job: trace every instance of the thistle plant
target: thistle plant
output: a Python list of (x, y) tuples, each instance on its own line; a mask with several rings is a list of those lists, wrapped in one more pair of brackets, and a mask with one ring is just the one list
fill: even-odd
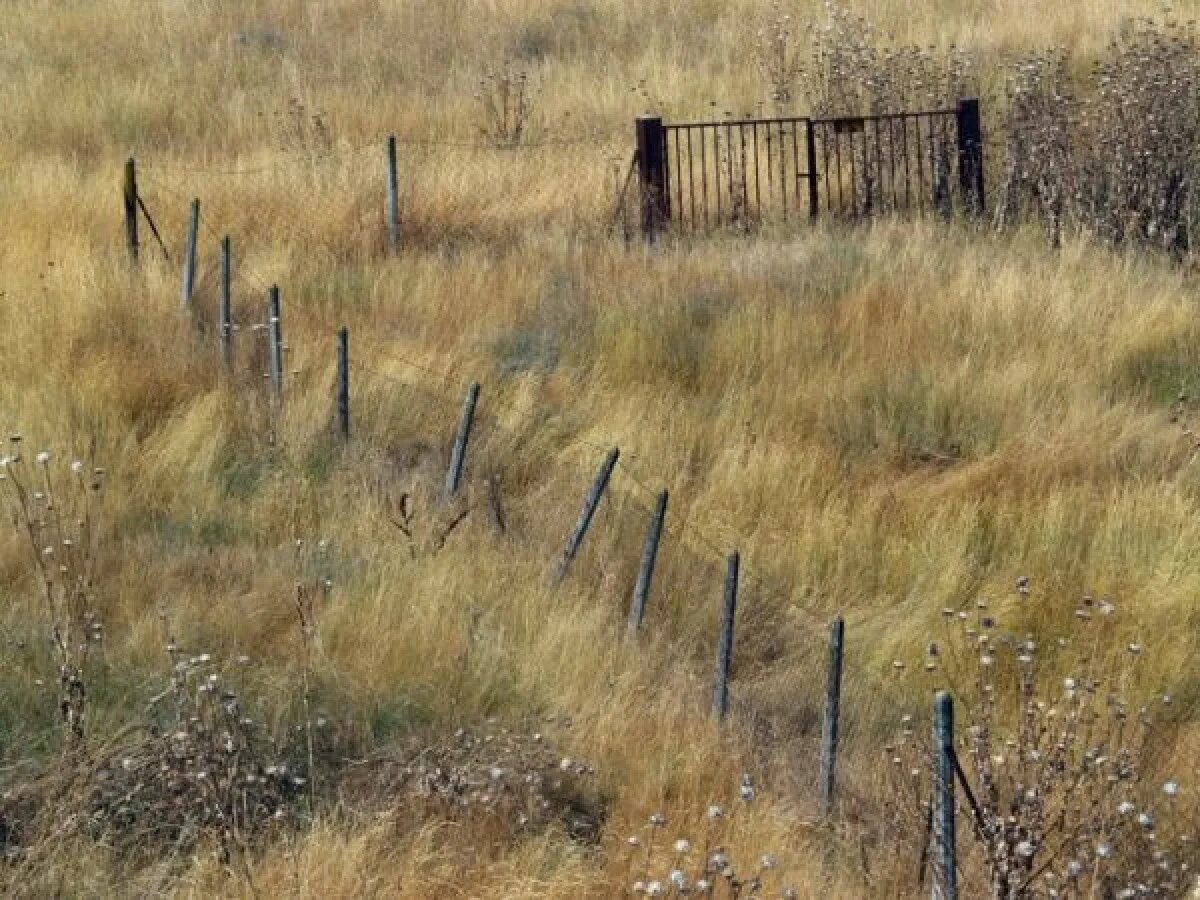
[(502, 146), (517, 146), (528, 132), (533, 118), (537, 89), (528, 70), (515, 65), (510, 59), (497, 66), (486, 70), (478, 83), (474, 96), (481, 116), (480, 131), (484, 136)]
[(757, 789), (751, 774), (745, 773), (741, 778), (735, 799), (728, 805), (710, 804), (701, 818), (700, 842), (693, 841), (691, 836), (671, 837), (670, 820), (663, 811), (650, 814), (644, 827), (625, 840), (627, 895), (651, 897), (681, 897), (686, 896), (736, 898), (770, 896), (796, 898), (796, 892), (782, 881), (778, 856), (772, 852), (762, 852), (747, 860), (738, 860), (722, 842), (722, 835), (727, 837), (741, 808), (753, 804), (757, 798)]
[(784, 115), (791, 107), (795, 98), (795, 85), (804, 68), (803, 49), (796, 21), (784, 6), (782, 0), (771, 0), (764, 18), (755, 32), (754, 51), (757, 65), (766, 87), (767, 98), (779, 115)]
[[(1181, 897), (1191, 888), (1200, 859), (1196, 833), (1196, 791), (1166, 766), (1172, 725), (1177, 716), (1172, 695), (1138, 696), (1138, 669), (1146, 651), (1140, 642), (1118, 640), (1115, 603), (1085, 595), (1076, 608), (1074, 632), (1053, 641), (1055, 665), (1067, 674), (1051, 675), (1049, 655), (1031, 635), (1004, 631), (982, 601), (971, 612), (945, 610), (951, 636), (943, 645), (930, 645), (924, 668), (940, 683), (953, 685), (964, 725), (956, 744), (962, 775), (957, 791), (964, 824), (990, 896), (998, 900), (1046, 897)], [(915, 807), (914, 817), (927, 813), (930, 765), (924, 729), (914, 729), (910, 718), (889, 750), (894, 776)], [(1032, 592), (1029, 580), (1022, 578), (1016, 588), (1022, 601)], [(964, 671), (969, 680), (955, 683)]]
[(95, 579), (97, 552), (96, 518), (106, 472), (75, 459), (65, 469), (55, 464), (50, 451), (40, 451), (30, 465), (23, 452), (21, 435), (11, 435), (7, 454), (0, 456), (0, 479), (7, 491), (14, 523), (27, 541), (30, 567), (40, 585), (43, 611), (58, 669), (58, 703), (64, 732), (70, 744), (84, 738), (86, 724), (88, 660), (105, 638), (97, 602)]

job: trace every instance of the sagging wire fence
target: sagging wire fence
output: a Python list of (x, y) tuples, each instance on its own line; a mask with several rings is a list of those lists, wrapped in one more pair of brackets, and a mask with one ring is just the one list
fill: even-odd
[[(704, 528), (688, 521), (662, 479), (651, 478), (620, 449), (590, 440), (547, 410), (522, 410), (482, 384), (461, 385), (455, 373), (439, 373), (401, 353), (386, 340), (337, 330), (326, 346), (298, 348), (291, 337), (286, 293), (248, 265), (235, 263), (233, 240), (206, 220), (197, 201), (151, 177), (151, 192), (187, 211), (182, 226), (187, 236), (182, 256), (181, 305), (197, 321), (215, 314), (194, 305), (201, 287), (218, 292), (217, 322), (204, 325), (232, 389), (251, 393), (268, 418), (270, 441), (281, 440), (280, 420), (292, 394), (331, 389), (329, 423), (331, 437), (387, 460), (388, 482), (375, 484), (376, 495), (399, 536), (417, 553), (412, 517), (417, 495), (443, 509), (439, 525), (428, 539), (439, 550), (470, 515), (484, 517), (499, 538), (544, 561), (549, 584), (569, 583), (573, 591), (608, 608), (633, 641), (646, 630), (666, 635), (668, 649), (710, 686), (698, 694), (710, 696), (713, 716), (751, 735), (756, 747), (788, 749), (790, 789), (827, 815), (837, 808), (862, 827), (895, 834), (894, 818), (873, 787), (839, 771), (870, 771), (856, 761), (879, 755), (887, 728), (908, 702), (900, 686), (858, 661), (852, 633), (846, 653), (843, 622), (836, 629), (837, 667), (831, 667), (831, 624), (803, 609), (786, 586), (741, 561), (736, 549), (722, 549)], [(543, 477), (573, 455), (569, 476)], [(196, 249), (202, 233), (213, 243), (204, 253)], [(303, 370), (292, 363), (299, 354), (308, 362)], [(320, 330), (317, 323), (305, 322), (304, 333)], [(395, 158), (390, 140), (384, 158)]]

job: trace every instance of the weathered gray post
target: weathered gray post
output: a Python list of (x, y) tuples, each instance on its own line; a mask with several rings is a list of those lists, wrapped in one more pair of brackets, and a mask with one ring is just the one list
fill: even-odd
[(636, 144), (640, 189), (643, 233), (647, 240), (653, 242), (658, 231), (664, 227), (670, 218), (669, 199), (667, 188), (667, 160), (666, 133), (661, 117), (644, 116), (636, 119)]
[(823, 724), (820, 769), (821, 806), (823, 815), (828, 816), (832, 808), (835, 790), (835, 774), (839, 735), (840, 699), (843, 664), (844, 636), (844, 620), (840, 616), (832, 623), (830, 637), (826, 695)]
[(349, 361), (348, 338), (348, 328), (343, 326), (338, 330), (337, 341), (337, 408), (339, 432), (343, 440), (348, 440), (350, 433)]
[(581, 514), (569, 538), (562, 558), (556, 569), (554, 581), (559, 582), (565, 577), (573, 560), (577, 554), (589, 529), (593, 516), (606, 489), (619, 458), (619, 448), (614, 447), (609, 453), (602, 465), (586, 497)]
[(198, 198), (192, 200), (190, 212), (185, 251), (182, 286), (182, 305), (185, 310), (190, 310), (194, 291), (196, 271), (198, 234), (200, 211), (200, 202)]
[(393, 134), (388, 137), (386, 146), (388, 185), (388, 236), (390, 252), (394, 254), (399, 251), (400, 241), (400, 214), (397, 157), (396, 146), (396, 136)]
[(655, 510), (652, 515), (646, 537), (630, 609), (628, 626), (631, 634), (636, 634), (642, 623), (649, 595), (668, 502), (668, 492), (664, 490), (658, 494)]
[(955, 804), (953, 730), (953, 702), (949, 692), (941, 691), (936, 696), (934, 702), (933, 732), (934, 766), (932, 815), (933, 829), (933, 900), (957, 900), (956, 863)]
[(716, 658), (716, 671), (713, 704), (713, 712), (719, 722), (723, 722), (728, 713), (729, 703), (729, 681), (733, 652), (734, 632), (739, 576), (740, 556), (735, 550), (727, 559), (722, 611)]
[(138, 194), (136, 174), (136, 164), (134, 158), (130, 156), (125, 163), (123, 185), (123, 200), (126, 241), (131, 260), (135, 263), (139, 260), (139, 246), (137, 217), (138, 207)]
[(978, 217), (985, 213), (985, 193), (980, 105), (978, 98), (964, 98), (959, 101), (956, 108), (958, 162), (960, 186), (965, 205), (970, 215)]
[(453, 446), (444, 492), (444, 501), (450, 501), (458, 490), (466, 458), (467, 449), (480, 390), (479, 383), (471, 383), (465, 397), (460, 421)]
[(283, 394), (284, 367), (280, 291), (278, 285), (272, 285), (269, 290), (267, 311), (268, 321), (268, 329), (267, 333), (270, 381), (277, 400), (282, 400)]
[(223, 364), (227, 370), (231, 370), (233, 365), (232, 338), (232, 259), (231, 238), (227, 235), (222, 238), (220, 245), (219, 300), (219, 339)]

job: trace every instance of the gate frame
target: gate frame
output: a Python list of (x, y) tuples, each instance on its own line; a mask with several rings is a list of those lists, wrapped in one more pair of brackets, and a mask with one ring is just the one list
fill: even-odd
[[(818, 178), (815, 127), (840, 122), (840, 118), (815, 120), (811, 118), (783, 117), (774, 119), (721, 122), (706, 122), (666, 124), (660, 116), (641, 116), (635, 120), (636, 160), (640, 190), (641, 224), (643, 235), (650, 243), (669, 226), (673, 218), (669, 187), (671, 176), (667, 144), (667, 129), (790, 122), (804, 125), (807, 173), (796, 173), (808, 181), (809, 218), (813, 223), (819, 219), (821, 198)], [(953, 110), (921, 112), (912, 115), (952, 114), (955, 122), (959, 191), (968, 216), (974, 219), (981, 218), (986, 210), (983, 144), (979, 99), (972, 97), (959, 99)], [(896, 113), (882, 116), (852, 117), (854, 121), (864, 122)]]

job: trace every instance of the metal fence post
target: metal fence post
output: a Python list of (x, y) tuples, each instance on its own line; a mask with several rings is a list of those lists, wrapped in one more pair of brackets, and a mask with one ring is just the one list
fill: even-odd
[(819, 188), (817, 168), (817, 159), (815, 133), (814, 125), (811, 119), (805, 119), (806, 145), (806, 163), (808, 170), (808, 194), (810, 218), (814, 221), (819, 218)]
[(282, 400), (283, 392), (283, 373), (284, 369), (280, 290), (277, 285), (272, 285), (269, 290), (267, 311), (268, 319), (268, 330), (267, 334), (268, 348), (269, 372), (273, 390), (278, 400)]
[(444, 491), (444, 499), (447, 503), (457, 493), (465, 463), (468, 444), (480, 390), (479, 383), (471, 383), (465, 397), (460, 421), (453, 446)]
[(668, 492), (664, 490), (659, 493), (647, 533), (633, 595), (628, 626), (631, 634), (636, 634), (642, 623), (649, 595), (668, 502)]
[(398, 252), (400, 244), (400, 216), (396, 137), (392, 134), (388, 136), (386, 145), (388, 189), (388, 208), (387, 206), (389, 247), (391, 254)]
[(585, 499), (583, 509), (575, 527), (569, 538), (562, 558), (556, 570), (554, 578), (555, 582), (559, 582), (564, 578), (581, 546), (591, 523), (592, 519), (607, 486), (619, 458), (619, 448), (614, 447), (609, 453), (602, 465)]
[(656, 235), (670, 219), (669, 198), (667, 187), (667, 164), (666, 133), (661, 117), (645, 116), (636, 119), (636, 140), (639, 180), (640, 184), (642, 231), (648, 241), (653, 241)]
[(733, 652), (734, 630), (739, 578), (740, 555), (735, 550), (727, 559), (722, 609), (716, 659), (716, 667), (713, 704), (713, 712), (719, 723), (723, 722), (728, 713), (729, 703), (729, 681)]
[(963, 98), (957, 103), (956, 110), (958, 162), (960, 186), (966, 208), (971, 216), (981, 216), (985, 211), (985, 193), (981, 121), (979, 100), (975, 98)]
[(223, 364), (227, 370), (231, 370), (233, 362), (232, 343), (232, 252), (230, 235), (222, 238), (220, 245), (219, 300), (219, 339)]
[(935, 696), (933, 724), (934, 769), (932, 806), (933, 838), (933, 879), (932, 900), (957, 900), (955, 812), (955, 779), (953, 737), (953, 701), (949, 692), (941, 691)]
[(826, 696), (823, 722), (820, 769), (821, 806), (823, 815), (828, 816), (832, 808), (835, 789), (835, 774), (839, 735), (840, 699), (843, 664), (844, 636), (844, 620), (840, 616), (832, 622), (830, 638)]
[(123, 201), (126, 241), (131, 260), (135, 263), (139, 260), (139, 246), (137, 217), (138, 205), (138, 195), (135, 158), (131, 157), (125, 162), (123, 185)]
[(185, 250), (182, 284), (182, 305), (185, 310), (190, 310), (194, 292), (196, 272), (198, 234), (200, 211), (200, 200), (196, 198), (191, 202)]
[(348, 440), (350, 435), (349, 359), (348, 338), (348, 328), (342, 325), (337, 334), (337, 383), (336, 387), (337, 403), (338, 429), (343, 440)]

